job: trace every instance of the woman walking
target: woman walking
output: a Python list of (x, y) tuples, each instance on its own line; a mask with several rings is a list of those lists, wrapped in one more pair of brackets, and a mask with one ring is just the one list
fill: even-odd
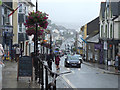
[(59, 64), (60, 60), (59, 55), (56, 55), (55, 59), (56, 69), (59, 70), (60, 69)]

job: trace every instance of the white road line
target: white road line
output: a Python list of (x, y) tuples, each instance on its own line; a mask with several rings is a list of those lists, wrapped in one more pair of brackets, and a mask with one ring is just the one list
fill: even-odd
[(76, 90), (78, 89), (74, 89), (77, 88), (66, 78), (63, 74), (62, 78), (68, 83), (66, 84), (70, 84), (68, 85), (72, 88), (75, 88), (73, 89)]

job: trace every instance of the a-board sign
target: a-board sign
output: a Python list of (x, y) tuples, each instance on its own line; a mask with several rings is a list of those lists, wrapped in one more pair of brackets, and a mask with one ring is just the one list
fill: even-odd
[(29, 56), (22, 56), (24, 57), (20, 57), (18, 63), (18, 72), (17, 81), (19, 77), (31, 77), (32, 80), (33, 76), (33, 62), (31, 57)]

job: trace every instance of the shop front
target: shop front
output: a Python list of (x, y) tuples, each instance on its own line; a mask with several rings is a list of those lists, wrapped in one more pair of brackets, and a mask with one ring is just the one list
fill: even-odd
[(10, 58), (11, 54), (12, 47), (13, 33), (13, 26), (6, 25), (5, 24), (2, 28), (3, 33), (2, 31), (3, 36), (2, 34), (3, 38), (3, 46), (5, 53), (6, 58), (10, 60), (11, 56)]

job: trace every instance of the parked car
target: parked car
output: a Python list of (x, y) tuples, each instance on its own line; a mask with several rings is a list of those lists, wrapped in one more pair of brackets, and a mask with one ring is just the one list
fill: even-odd
[(73, 55), (68, 55), (65, 59), (64, 65), (66, 66), (64, 67), (76, 67), (81, 68), (82, 58), (82, 57), (75, 55), (71, 56)]

